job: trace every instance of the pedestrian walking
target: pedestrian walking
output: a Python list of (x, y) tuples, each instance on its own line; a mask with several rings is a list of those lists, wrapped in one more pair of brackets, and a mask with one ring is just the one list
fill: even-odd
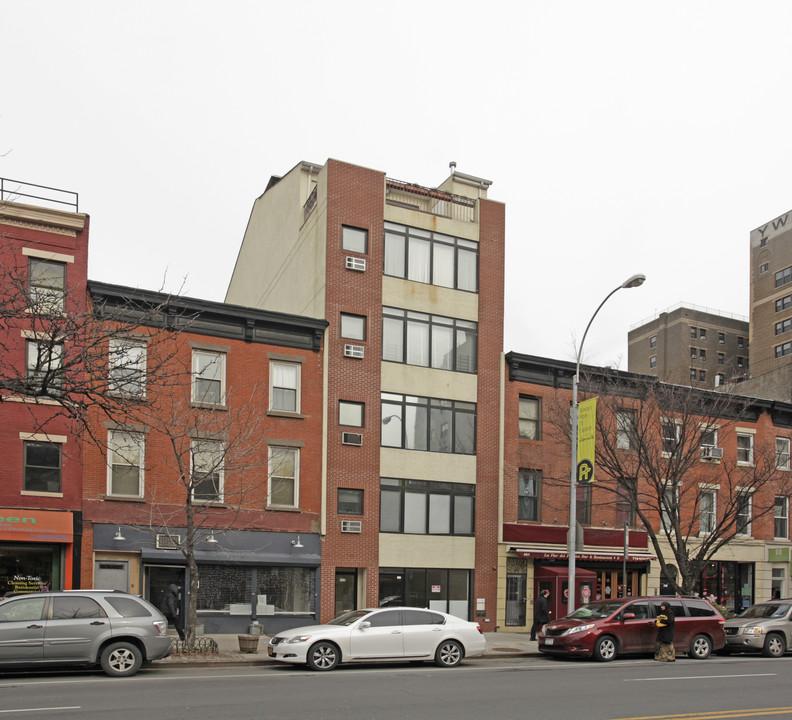
[(534, 618), (531, 630), (530, 640), (536, 640), (536, 633), (541, 630), (542, 626), (549, 621), (549, 617), (550, 613), (549, 608), (549, 590), (542, 589), (536, 601), (534, 611)]
[(656, 619), (656, 625), (658, 629), (656, 641), (654, 660), (665, 662), (675, 662), (675, 650), (673, 645), (675, 616), (673, 610), (667, 601), (662, 601)]
[(180, 606), (178, 594), (179, 590), (178, 586), (174, 583), (169, 585), (165, 598), (165, 609), (164, 613), (169, 623), (174, 625), (180, 639), (184, 641), (185, 637), (180, 620)]

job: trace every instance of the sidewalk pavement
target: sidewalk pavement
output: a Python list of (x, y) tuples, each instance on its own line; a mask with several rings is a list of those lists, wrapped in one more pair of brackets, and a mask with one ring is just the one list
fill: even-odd
[[(242, 665), (277, 664), (267, 658), (267, 645), (271, 636), (265, 635), (259, 636), (257, 651), (253, 653), (240, 651), (238, 636), (234, 634), (211, 634), (204, 637), (211, 637), (218, 645), (218, 653), (194, 653), (188, 654), (172, 653), (169, 657), (155, 661), (151, 665), (158, 667), (179, 667), (201, 665), (234, 664)], [(538, 654), (537, 641), (531, 641), (528, 633), (490, 632), (484, 634), (487, 642), (487, 650), (483, 658), (501, 658), (509, 656), (521, 657)]]

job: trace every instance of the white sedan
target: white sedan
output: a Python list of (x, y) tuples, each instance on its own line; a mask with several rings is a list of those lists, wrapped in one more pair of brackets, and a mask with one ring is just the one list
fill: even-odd
[(268, 656), (274, 660), (297, 664), (307, 664), (312, 670), (331, 670), (341, 662), (416, 661), (432, 660), (441, 667), (455, 667), (463, 658), (483, 655), (486, 649), (486, 642), (479, 624), (436, 611), (416, 608), (399, 607), (355, 610), (343, 614), (327, 624), (302, 627), (283, 632), (271, 638), (268, 648)]

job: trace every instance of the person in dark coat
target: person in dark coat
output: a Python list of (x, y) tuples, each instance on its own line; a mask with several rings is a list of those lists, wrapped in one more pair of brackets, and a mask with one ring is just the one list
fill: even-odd
[(536, 631), (540, 631), (542, 626), (549, 621), (549, 590), (542, 589), (536, 601), (534, 611), (534, 618), (532, 626), (530, 640), (536, 640)]
[(666, 601), (662, 601), (656, 619), (656, 625), (658, 629), (656, 643), (654, 659), (663, 662), (675, 662), (675, 650), (673, 645), (675, 616), (670, 604)]
[(184, 633), (180, 621), (180, 615), (179, 588), (175, 583), (169, 585), (165, 598), (165, 615), (169, 623), (174, 626), (181, 641), (185, 639)]

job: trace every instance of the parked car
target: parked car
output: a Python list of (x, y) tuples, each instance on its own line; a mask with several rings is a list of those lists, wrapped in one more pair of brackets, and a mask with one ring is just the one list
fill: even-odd
[(438, 611), (407, 607), (354, 610), (343, 614), (326, 624), (302, 627), (283, 632), (271, 638), (268, 648), (268, 657), (281, 662), (303, 664), (314, 670), (332, 670), (341, 662), (416, 661), (432, 660), (441, 667), (455, 667), (466, 657), (480, 656), (485, 652), (486, 644), (480, 625)]
[(99, 665), (107, 675), (118, 677), (135, 675), (143, 662), (166, 657), (171, 651), (171, 643), (167, 633), (167, 620), (155, 607), (140, 597), (117, 591), (81, 590), (77, 591), (47, 592), (19, 595), (0, 600), (0, 669), (28, 666), (54, 666)]
[(792, 599), (774, 600), (754, 604), (735, 617), (726, 620), (725, 627), (727, 644), (723, 650), (723, 653), (749, 651), (760, 651), (767, 657), (781, 657), (792, 645)]
[(725, 646), (724, 618), (706, 599), (683, 597), (635, 597), (594, 602), (582, 606), (564, 618), (545, 624), (538, 636), (538, 648), (542, 653), (571, 656), (593, 657), (600, 661), (610, 661), (620, 654), (653, 653), (657, 631), (655, 620), (661, 601), (669, 602), (675, 614), (674, 647), (693, 658), (702, 659)]

